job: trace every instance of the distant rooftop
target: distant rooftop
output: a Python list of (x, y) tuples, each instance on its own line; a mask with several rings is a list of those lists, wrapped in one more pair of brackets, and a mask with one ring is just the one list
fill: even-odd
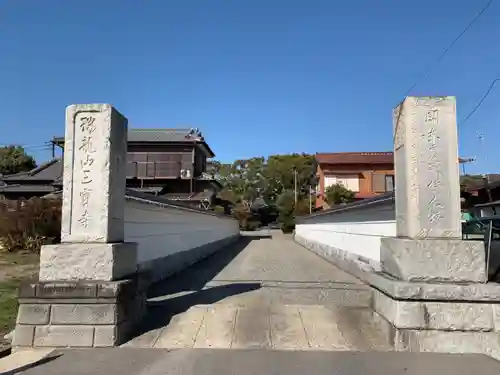
[(29, 171), (13, 174), (1, 176), (0, 179), (7, 182), (18, 182), (37, 181), (41, 182), (46, 181), (54, 181), (62, 178), (63, 172), (63, 164), (61, 158), (56, 158), (46, 162), (35, 168)]
[[(151, 142), (166, 143), (195, 143), (202, 144), (207, 150), (210, 155), (209, 157), (214, 157), (215, 155), (206, 142), (199, 129), (195, 128), (148, 128), (141, 129), (136, 128), (128, 130), (128, 142), (131, 143)], [(64, 137), (53, 137), (52, 142), (62, 147), (64, 146)]]
[(393, 152), (342, 152), (340, 153), (317, 153), (315, 157), (316, 157), (317, 162), (327, 164), (394, 164), (394, 159)]
[(204, 138), (198, 129), (183, 128), (179, 129), (173, 128), (174, 129), (156, 128), (148, 128), (144, 129), (129, 129), (128, 134), (128, 142), (181, 142), (192, 141), (205, 142)]
[[(318, 163), (329, 164), (394, 164), (394, 152), (340, 152), (338, 153), (317, 153), (315, 156)], [(470, 158), (465, 158), (459, 157), (458, 161), (460, 164), (468, 162)]]

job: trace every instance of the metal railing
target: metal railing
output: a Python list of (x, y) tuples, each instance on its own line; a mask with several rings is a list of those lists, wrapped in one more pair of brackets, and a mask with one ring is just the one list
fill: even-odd
[(500, 266), (497, 265), (497, 268), (490, 274), (490, 269), (492, 257), (492, 243), (497, 240), (500, 245), (500, 216), (494, 216), (490, 217), (485, 217), (475, 218), (462, 223), (462, 239), (467, 240), (472, 240), (483, 241), (485, 245), (486, 255), (486, 267), (487, 281), (494, 281), (500, 274)]

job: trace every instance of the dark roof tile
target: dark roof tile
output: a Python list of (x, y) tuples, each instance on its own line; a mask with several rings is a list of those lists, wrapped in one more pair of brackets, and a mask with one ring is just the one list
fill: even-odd
[(15, 174), (2, 176), (0, 179), (7, 182), (12, 181), (52, 181), (56, 180), (62, 176), (63, 172), (63, 164), (61, 159), (57, 158), (44, 163), (41, 165), (27, 172), (23, 172)]
[(394, 164), (394, 157), (393, 152), (343, 152), (341, 153), (317, 153), (315, 157), (318, 163), (327, 164)]
[(54, 191), (55, 189), (53, 186), (49, 185), (44, 185), (20, 184), (17, 184), (13, 185), (9, 185), (0, 187), (0, 193), (5, 192), (15, 192), (22, 193), (26, 192), (35, 193), (50, 193)]
[[(206, 142), (202, 134), (198, 129), (182, 128), (128, 128), (128, 142), (179, 142), (177, 143), (186, 142), (194, 142), (204, 145), (210, 155), (209, 157), (214, 157), (215, 155)], [(64, 137), (53, 137), (51, 141), (63, 147), (64, 141)]]
[(128, 142), (183, 142), (196, 140), (201, 142), (205, 141), (201, 133), (194, 133), (190, 136), (191, 129), (139, 129), (129, 129), (128, 134)]

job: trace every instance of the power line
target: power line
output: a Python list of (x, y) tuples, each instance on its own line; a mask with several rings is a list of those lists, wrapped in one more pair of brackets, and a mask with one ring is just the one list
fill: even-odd
[(483, 103), (489, 95), (494, 87), (496, 82), (500, 81), (500, 74), (498, 74), (496, 78), (491, 82), (488, 88), (480, 100), (476, 105), (469, 113), (468, 115), (463, 118), (464, 119), (459, 122), (459, 125), (462, 125), (469, 120), (472, 116), (479, 108)]
[(14, 143), (11, 143), (7, 144), (0, 144), (0, 147), (3, 148), (14, 146), (16, 147), (20, 147), (26, 150), (40, 150), (51, 149), (51, 144), (49, 143), (39, 144), (23, 145), (19, 145)]
[(493, 0), (489, 0), (485, 6), (481, 9), (469, 23), (462, 31), (448, 46), (441, 54), (436, 61), (429, 65), (418, 80), (408, 89), (404, 96), (404, 97), (408, 96), (411, 91), (415, 88), (420, 80), (427, 77), (431, 69), (434, 64), (438, 64), (445, 56), (471, 27), (477, 20), (490, 6), (493, 2)]
[[(462, 31), (445, 49), (437, 59), (434, 63), (428, 66), (421, 77), (421, 79), (426, 77), (429, 73), (431, 69), (434, 64), (438, 64), (453, 47), (461, 38), (472, 26), (478, 19), (490, 6), (493, 2), (493, 0), (489, 0), (483, 8), (479, 11)], [(396, 139), (396, 135), (399, 128), (400, 119), (402, 108), (399, 108), (398, 114), (396, 120), (393, 138), (393, 143), (395, 146)], [(420, 80), (418, 80), (408, 89), (403, 98), (406, 98), (409, 94), (416, 86)], [(477, 108), (468, 116), (469, 118)], [(404, 100), (399, 104), (402, 105), (402, 104)], [(482, 104), (480, 103), (477, 107), (478, 107)], [(492, 87), (488, 90), (491, 91)], [(481, 99), (484, 101), (485, 98)], [(494, 85), (494, 82), (491, 84)]]

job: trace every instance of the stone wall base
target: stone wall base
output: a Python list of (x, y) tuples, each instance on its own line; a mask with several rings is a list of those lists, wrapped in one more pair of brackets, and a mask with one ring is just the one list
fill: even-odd
[(488, 332), (480, 331), (450, 331), (429, 329), (423, 330), (398, 328), (393, 325), (378, 313), (373, 312), (373, 319), (386, 338), (388, 343), (397, 351), (447, 353), (462, 354), (466, 353), (471, 354), (484, 354), (500, 360), (500, 333), (492, 331)]
[(111, 347), (119, 345), (128, 340), (134, 329), (142, 320), (146, 311), (146, 290), (140, 277), (119, 281), (101, 282), (80, 281), (74, 282), (27, 282), (21, 285), (19, 292), (19, 309), (12, 344), (15, 350), (30, 347), (48, 347), (52, 348), (65, 347)]
[(381, 241), (380, 253), (381, 267), (383, 271), (401, 280), (409, 281), (438, 282), (472, 282), (481, 283), (487, 281), (485, 247), (483, 241), (470, 241), (458, 239), (411, 239), (405, 238), (383, 237)]
[(377, 266), (336, 248), (296, 235), (295, 241), (334, 264), (357, 277), (372, 287), (373, 293), (372, 300), (373, 318), (392, 346), (400, 351), (486, 354), (500, 360), (500, 283), (468, 283), (409, 281), (400, 280), (383, 273)]

